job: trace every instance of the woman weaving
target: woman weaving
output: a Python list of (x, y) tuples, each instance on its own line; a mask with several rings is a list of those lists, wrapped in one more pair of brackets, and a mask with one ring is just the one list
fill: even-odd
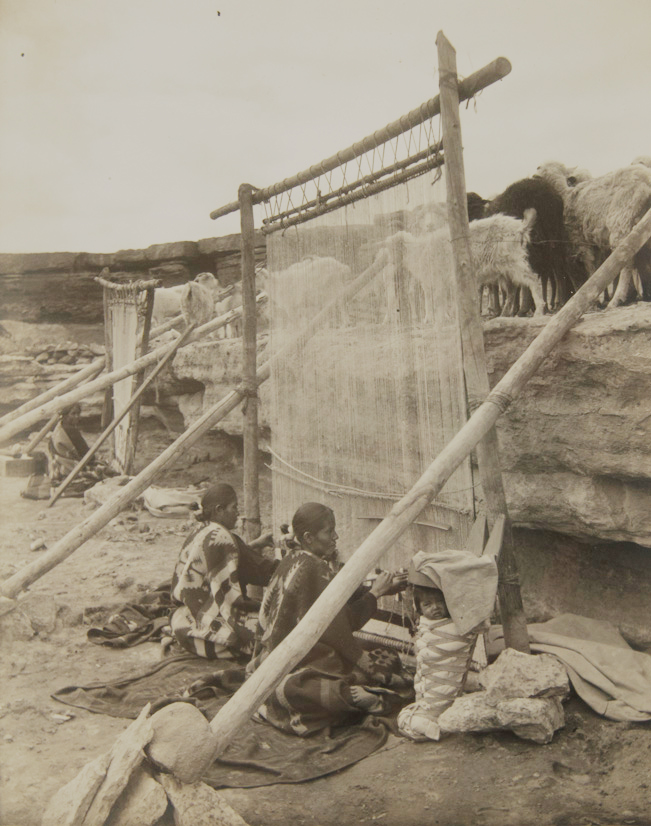
[[(360, 629), (376, 611), (378, 597), (398, 591), (389, 572), (379, 575), (370, 589), (358, 591), (333, 621), (319, 640), (293, 671), (285, 677), (257, 712), (257, 716), (286, 731), (304, 736), (328, 726), (356, 722), (365, 713), (386, 714), (394, 707), (408, 701), (411, 693), (411, 681), (403, 674), (397, 654), (380, 649), (364, 651), (352, 632)], [(299, 545), (282, 560), (265, 593), (260, 611), (256, 655), (247, 669), (250, 674), (295, 627), (334, 576), (333, 564), (337, 555), (335, 519), (332, 509), (317, 503), (306, 503), (296, 511), (292, 523), (294, 536)]]
[[(60, 485), (77, 464), (88, 453), (89, 447), (80, 429), (81, 405), (77, 403), (64, 410), (49, 439), (49, 470), (50, 480), (53, 487)], [(68, 486), (64, 495), (73, 497), (82, 495), (84, 491), (96, 484), (107, 476), (114, 476), (118, 474), (104, 463), (93, 457)]]
[(247, 585), (266, 585), (279, 562), (265, 558), (255, 550), (271, 542), (271, 535), (260, 536), (248, 546), (233, 530), (238, 518), (237, 495), (229, 484), (220, 483), (209, 488), (203, 496), (197, 518), (204, 525), (185, 541), (172, 577), (172, 597), (181, 604), (171, 616), (170, 624), (174, 636), (183, 648), (209, 660), (243, 654), (250, 655), (252, 651), (259, 604), (247, 596)]

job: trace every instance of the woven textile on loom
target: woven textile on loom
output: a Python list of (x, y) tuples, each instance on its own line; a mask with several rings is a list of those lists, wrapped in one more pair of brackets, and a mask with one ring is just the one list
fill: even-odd
[[(335, 510), (341, 558), (348, 558), (466, 421), (466, 405), (452, 263), (450, 249), (437, 253), (418, 240), (446, 224), (445, 186), (432, 172), (300, 224), (267, 235), (268, 275), (263, 287), (268, 292), (272, 354), (279, 353), (338, 293), (364, 272), (372, 275), (366, 286), (332, 312), (325, 324), (315, 326), (306, 345), (278, 359), (272, 370), (270, 419), (274, 524), (288, 523), (297, 507), (305, 501), (320, 501)], [(417, 550), (433, 551), (464, 546), (474, 517), (473, 477), (469, 458), (456, 470), (441, 493), (382, 559), (382, 568), (395, 569), (405, 566)]]
[[(145, 323), (149, 298), (147, 290), (143, 290), (139, 282), (126, 283), (104, 284), (105, 298), (105, 324), (109, 326), (107, 338), (109, 345), (108, 356), (111, 370), (118, 370), (143, 355), (147, 347), (148, 329)], [(136, 449), (139, 407), (137, 403), (114, 429), (114, 446), (115, 458), (122, 472), (130, 473)], [(112, 391), (113, 413), (115, 417), (127, 407), (141, 380), (136, 374), (114, 383)]]

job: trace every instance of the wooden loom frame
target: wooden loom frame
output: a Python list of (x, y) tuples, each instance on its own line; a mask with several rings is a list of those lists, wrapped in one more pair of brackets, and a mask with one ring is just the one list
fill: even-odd
[[(440, 85), (440, 94), (404, 116), (334, 155), (280, 182), (260, 190), (246, 183), (240, 186), (237, 201), (213, 211), (209, 217), (215, 219), (239, 209), (242, 235), (243, 347), (243, 382), (247, 392), (243, 430), (244, 452), (244, 519), (247, 539), (256, 536), (260, 527), (259, 488), (257, 464), (258, 444), (256, 374), (256, 321), (254, 299), (255, 294), (254, 205), (309, 182), (380, 146), (440, 113), (442, 119), (444, 156), (441, 160), (439, 144), (341, 189), (329, 201), (319, 198), (281, 216), (281, 229), (299, 223), (440, 166), (445, 165), (448, 218), (452, 231), (462, 353), (468, 411), (472, 412), (490, 391), (486, 367), (481, 320), (474, 296), (474, 277), (470, 249), (466, 195), (459, 113), (459, 103), (506, 76), (511, 70), (510, 62), (501, 57), (459, 82), (456, 70), (456, 52), (440, 31), (437, 37)], [(529, 644), (513, 547), (512, 532), (501, 473), (496, 432), (494, 427), (478, 446), (477, 459), (490, 527), (501, 517), (505, 522), (502, 553), (498, 557), (500, 572), (499, 598), (506, 645), (528, 652)], [(268, 222), (264, 232), (273, 231)]]
[[(104, 325), (107, 372), (113, 369), (114, 349), (113, 320), (111, 306), (120, 303), (133, 303), (137, 319), (135, 347), (132, 360), (137, 359), (146, 353), (148, 347), (154, 299), (154, 289), (160, 285), (160, 280), (110, 281), (104, 276), (108, 274), (104, 271), (95, 279), (103, 288)], [(138, 433), (140, 403), (138, 399), (131, 405), (127, 404), (124, 409), (126, 422), (122, 425), (119, 419), (114, 430), (114, 458), (122, 474), (130, 475), (135, 458)], [(115, 386), (106, 388), (101, 427), (106, 428), (113, 417), (115, 410)], [(134, 398), (144, 379), (144, 371), (136, 373), (131, 382), (130, 398)], [(123, 442), (118, 436), (118, 428), (125, 433)]]

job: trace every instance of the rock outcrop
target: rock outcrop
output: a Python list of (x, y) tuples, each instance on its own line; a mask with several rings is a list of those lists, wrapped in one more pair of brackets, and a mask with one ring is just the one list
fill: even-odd
[[(75, 252), (20, 254), (0, 254), (0, 318), (35, 323), (101, 323), (103, 319), (102, 289), (93, 279), (107, 266), (113, 274), (125, 273), (136, 278), (159, 278), (164, 286), (171, 286), (185, 282), (201, 272), (208, 271), (216, 275), (224, 287), (239, 279), (241, 248), (240, 234), (189, 242), (179, 242), (155, 245), (139, 250), (122, 250), (111, 254)], [(256, 258), (259, 264), (265, 259), (265, 241), (260, 233), (256, 249)]]
[[(641, 303), (635, 306), (588, 314), (565, 338), (498, 423), (501, 458), (510, 513), (516, 525), (566, 534), (584, 541), (631, 542), (651, 548), (651, 304)], [(173, 369), (178, 378), (192, 377), (207, 388), (185, 405), (184, 412), (192, 421), (239, 383), (241, 363), (240, 342), (228, 340), (195, 344), (176, 356)], [(485, 341), (490, 382), (494, 386), (547, 323), (545, 318), (501, 318), (485, 323)], [(232, 433), (241, 434), (241, 413), (236, 409), (221, 426)], [(262, 384), (260, 422), (267, 429), (268, 388)]]

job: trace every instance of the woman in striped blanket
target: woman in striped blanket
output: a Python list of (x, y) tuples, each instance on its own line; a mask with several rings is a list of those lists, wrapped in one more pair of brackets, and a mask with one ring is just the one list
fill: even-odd
[(233, 531), (238, 517), (237, 495), (230, 485), (222, 483), (213, 486), (203, 495), (197, 519), (204, 525), (187, 539), (181, 551), (172, 579), (172, 596), (180, 605), (172, 615), (170, 623), (174, 636), (183, 648), (202, 657), (214, 659), (252, 653), (259, 604), (247, 596), (247, 585), (266, 585), (279, 562), (265, 558), (256, 550), (271, 542), (271, 534), (263, 535), (248, 545)]
[[(258, 710), (257, 717), (283, 730), (303, 736), (330, 726), (357, 722), (366, 713), (384, 715), (413, 696), (411, 682), (403, 671), (397, 653), (379, 649), (365, 651), (352, 632), (361, 628), (376, 611), (378, 597), (396, 591), (391, 574), (383, 573), (378, 576), (370, 590), (360, 589), (337, 616), (319, 640), (293, 671), (285, 677)], [(284, 557), (265, 592), (260, 612), (256, 654), (248, 668), (250, 674), (296, 626), (335, 575), (334, 565), (337, 557), (335, 518), (331, 509), (318, 503), (306, 503), (298, 509), (292, 521), (294, 536), (299, 545)]]

